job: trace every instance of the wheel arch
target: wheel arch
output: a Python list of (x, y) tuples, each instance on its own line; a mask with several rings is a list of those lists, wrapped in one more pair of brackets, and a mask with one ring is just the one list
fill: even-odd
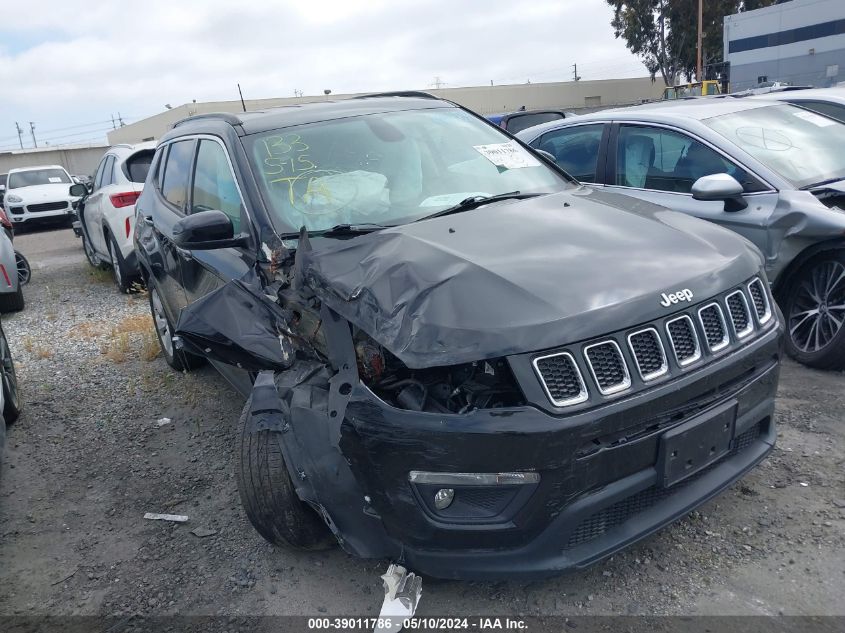
[(781, 301), (789, 288), (797, 273), (806, 263), (821, 254), (840, 250), (845, 252), (845, 237), (825, 241), (814, 244), (801, 251), (787, 266), (785, 270), (779, 275), (777, 280), (772, 284), (772, 292), (777, 301)]

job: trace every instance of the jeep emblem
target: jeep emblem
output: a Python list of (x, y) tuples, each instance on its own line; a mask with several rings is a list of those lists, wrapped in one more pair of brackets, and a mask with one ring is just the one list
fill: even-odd
[(662, 292), (660, 304), (664, 307), (668, 307), (673, 304), (677, 304), (681, 301), (685, 301), (690, 302), (693, 298), (693, 292), (687, 288), (668, 294)]

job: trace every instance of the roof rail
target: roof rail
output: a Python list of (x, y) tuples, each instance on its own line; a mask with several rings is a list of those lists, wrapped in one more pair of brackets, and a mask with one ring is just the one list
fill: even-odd
[(354, 99), (361, 99), (385, 97), (412, 97), (432, 99), (440, 99), (440, 98), (427, 92), (421, 91), (390, 91), (392, 92), (373, 93), (355, 96)]
[(197, 120), (208, 119), (219, 119), (233, 126), (242, 124), (241, 119), (231, 113), (217, 112), (210, 113), (196, 114), (180, 120), (173, 124), (173, 129), (183, 124)]

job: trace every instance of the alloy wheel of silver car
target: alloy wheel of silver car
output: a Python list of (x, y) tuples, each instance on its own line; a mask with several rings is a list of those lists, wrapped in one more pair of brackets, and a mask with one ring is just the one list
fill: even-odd
[(155, 288), (151, 288), (150, 293), (156, 330), (160, 341), (163, 348), (168, 357), (172, 358), (174, 353), (172, 337), (170, 330), (169, 324), (165, 315), (158, 292)]
[(825, 260), (814, 266), (799, 284), (790, 311), (788, 319), (789, 335), (796, 348), (803, 352), (817, 352), (831, 343), (837, 335), (845, 322), (845, 265), (839, 261)]
[(17, 251), (15, 251), (15, 255), (17, 272), (20, 285), (25, 285), (31, 280), (31, 268), (29, 263), (23, 255)]

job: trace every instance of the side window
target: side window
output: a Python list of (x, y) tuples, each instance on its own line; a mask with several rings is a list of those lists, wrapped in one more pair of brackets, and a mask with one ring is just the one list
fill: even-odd
[(104, 187), (113, 183), (114, 181), (114, 177), (113, 170), (115, 161), (114, 156), (110, 155), (106, 157), (106, 161), (103, 170), (102, 178), (100, 186)]
[(97, 169), (93, 184), (93, 190), (99, 189), (101, 185), (102, 177), (104, 170), (108, 157), (106, 155), (101, 161)]
[(241, 198), (225, 152), (221, 145), (214, 141), (204, 139), (199, 142), (193, 182), (192, 203), (192, 212), (214, 209), (220, 210), (231, 219), (236, 233), (240, 232), (242, 212)]
[(171, 143), (163, 171), (161, 188), (162, 194), (166, 200), (181, 210), (185, 209), (188, 198), (189, 172), (195, 144), (193, 139)]
[(596, 169), (601, 140), (604, 127), (603, 123), (570, 127), (549, 132), (530, 144), (538, 149), (546, 151), (553, 155), (557, 164), (566, 172), (581, 182), (596, 183)]
[(743, 170), (710, 148), (686, 135), (665, 129), (642, 126), (621, 126), (618, 140), (616, 185), (637, 188), (690, 194), (693, 183), (700, 177), (718, 173), (727, 173), (743, 184), (747, 191), (754, 190), (759, 187)]

